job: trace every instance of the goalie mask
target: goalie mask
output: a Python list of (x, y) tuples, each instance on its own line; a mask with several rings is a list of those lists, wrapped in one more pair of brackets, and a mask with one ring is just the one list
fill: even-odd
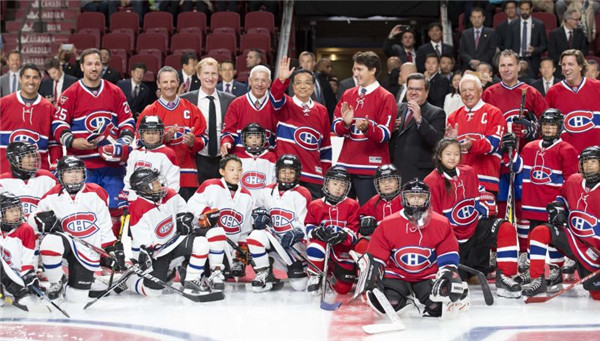
[(158, 170), (145, 167), (140, 167), (134, 171), (130, 178), (130, 182), (131, 188), (135, 191), (137, 195), (157, 203), (166, 195), (166, 180), (160, 173)]
[(21, 201), (18, 197), (11, 193), (7, 192), (0, 193), (0, 210), (1, 216), (0, 218), (2, 231), (7, 232), (21, 225), (24, 221), (24, 217), (22, 205)]
[[(301, 163), (299, 159), (296, 155), (290, 154), (284, 154), (277, 160), (276, 165), (276, 171), (278, 186), (279, 190), (285, 191), (293, 188), (298, 185), (301, 173)], [(285, 172), (283, 177), (280, 172), (287, 169), (292, 170), (296, 173), (293, 179)]]
[(141, 121), (139, 125), (139, 132), (140, 142), (148, 149), (153, 149), (158, 147), (162, 145), (164, 136), (165, 127), (160, 117), (156, 116), (144, 116)]
[(10, 142), (6, 150), (7, 158), (10, 164), (11, 170), (14, 177), (24, 180), (29, 179), (35, 175), (41, 166), (41, 159), (36, 145), (20, 141)]
[(394, 165), (390, 164), (384, 165), (378, 167), (375, 173), (374, 183), (376, 191), (380, 196), (383, 200), (389, 201), (397, 197), (401, 190), (401, 178), (400, 173)]
[(592, 183), (596, 183), (600, 181), (600, 146), (591, 146), (584, 149), (579, 156), (579, 165), (580, 171), (587, 182)]
[[(538, 121), (540, 125), (540, 129), (542, 137), (544, 141), (552, 142), (559, 138), (562, 131), (563, 127), (564, 116), (560, 110), (552, 108), (549, 108), (543, 112)], [(555, 131), (552, 126), (556, 127)]]
[(266, 132), (264, 128), (257, 123), (251, 123), (244, 127), (241, 134), (242, 136), (242, 143), (245, 150), (249, 153), (254, 155), (258, 155), (262, 153), (265, 149), (266, 136)]
[(323, 187), (323, 191), (325, 198), (329, 203), (336, 204), (342, 201), (348, 194), (350, 190), (351, 182), (350, 177), (347, 171), (344, 167), (340, 166), (333, 166), (326, 173), (324, 182)]
[(429, 214), (429, 207), (431, 194), (428, 185), (416, 178), (403, 186), (401, 194), (402, 196), (402, 204), (404, 208), (404, 213), (411, 223), (417, 226), (421, 227), (426, 225)]
[(80, 191), (84, 187), (87, 178), (87, 174), (84, 162), (75, 156), (63, 156), (58, 162), (56, 170), (58, 183), (70, 194), (74, 194)]

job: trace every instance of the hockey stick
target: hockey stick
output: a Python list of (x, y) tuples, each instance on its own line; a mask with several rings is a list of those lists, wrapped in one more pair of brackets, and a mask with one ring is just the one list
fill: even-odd
[(239, 247), (239, 245), (228, 238), (226, 238), (228, 244), (236, 251), (243, 255), (247, 256), (249, 265), (250, 265), (254, 268), (255, 264), (250, 253), (245, 251)]
[[(121, 226), (118, 237), (118, 241), (122, 241), (122, 236), (125, 230), (128, 229), (129, 225), (130, 216), (128, 212), (125, 211), (121, 218)], [(112, 286), (113, 281), (115, 272), (116, 270), (114, 264), (111, 269), (111, 273), (108, 284), (108, 287)]]
[(371, 293), (373, 293), (384, 310), (386, 315), (391, 321), (391, 323), (379, 324), (373, 324), (362, 326), (363, 331), (368, 334), (377, 334), (387, 332), (396, 331), (400, 331), (406, 329), (405, 325), (404, 325), (396, 311), (395, 312), (389, 301), (385, 296), (378, 288), (374, 288)]
[(119, 280), (111, 286), (106, 289), (103, 294), (97, 297), (93, 300), (89, 302), (85, 305), (83, 309), (85, 310), (86, 309), (95, 303), (102, 298), (109, 295), (110, 291), (111, 292), (118, 287), (123, 283), (128, 280), (129, 277), (134, 274), (133, 270), (129, 269), (125, 271)]
[[(516, 175), (513, 169), (513, 148), (511, 147), (508, 151), (509, 163), (508, 168), (509, 166), (510, 178), (507, 199), (507, 205), (505, 215), (505, 219), (512, 223), (512, 224), (516, 224), (515, 205), (515, 195), (514, 191), (515, 177)], [(527, 90), (522, 88), (521, 93), (521, 99), (519, 113), (518, 118), (520, 121), (523, 117), (524, 108), (526, 97)], [(517, 137), (514, 150), (516, 152), (518, 152), (520, 139), (521, 138)], [(512, 124), (508, 124), (508, 132), (512, 134)]]
[[(50, 313), (51, 311), (50, 307), (43, 305), (38, 305), (30, 307), (25, 305), (20, 304), (16, 301), (6, 296), (1, 292), (0, 293), (0, 298), (5, 302), (19, 309), (27, 312), (44, 313)], [(33, 308), (35, 309), (30, 309)]]
[(327, 280), (326, 280), (328, 272), (328, 264), (331, 251), (331, 246), (328, 242), (326, 245), (324, 264), (323, 275), (321, 286), (321, 291), (320, 308), (324, 310), (332, 311), (336, 310), (341, 306), (342, 302), (329, 303), (325, 301), (325, 298), (327, 286)]
[(38, 288), (34, 286), (29, 287), (35, 292), (37, 296), (43, 299), (48, 302), (53, 306), (65, 316), (70, 319), (70, 315), (65, 311), (61, 308), (54, 302), (47, 297), (43, 291)]
[(600, 274), (600, 270), (591, 273), (586, 276), (578, 281), (572, 283), (566, 287), (555, 293), (549, 296), (536, 296), (528, 297), (524, 300), (526, 304), (531, 303), (541, 303), (546, 302), (564, 293), (565, 292), (570, 290), (578, 284), (580, 284), (590, 279), (595, 276)]
[(487, 306), (493, 305), (494, 299), (488, 282), (484, 274), (481, 272), (465, 265), (459, 263), (458, 267), (459, 269), (472, 274), (476, 276), (480, 283), (482, 290), (485, 302)]

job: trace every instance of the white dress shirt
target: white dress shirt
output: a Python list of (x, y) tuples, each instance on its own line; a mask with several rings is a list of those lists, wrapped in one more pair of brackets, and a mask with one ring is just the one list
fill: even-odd
[[(207, 127), (205, 133), (208, 138), (209, 131), (209, 109), (210, 101), (206, 96), (213, 96), (216, 112), (216, 119), (217, 137), (221, 136), (222, 126), (222, 121), (221, 108), (219, 99), (218, 94), (216, 90), (211, 94), (206, 94), (201, 87), (198, 91), (198, 101), (197, 106), (201, 111), (205, 119)], [(208, 156), (208, 142), (203, 149), (198, 152), (199, 154), (204, 156)], [(220, 147), (220, 140), (218, 137), (217, 142), (217, 151)]]

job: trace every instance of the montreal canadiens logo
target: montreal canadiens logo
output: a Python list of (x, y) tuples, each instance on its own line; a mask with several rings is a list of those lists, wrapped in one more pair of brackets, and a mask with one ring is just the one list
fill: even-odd
[(573, 111), (567, 114), (564, 119), (564, 127), (567, 132), (572, 133), (582, 133), (592, 129), (595, 127), (594, 120), (594, 113), (590, 111), (579, 110), (577, 111)]
[(260, 189), (265, 187), (266, 177), (265, 173), (260, 172), (252, 171), (243, 173), (241, 180), (242, 185), (246, 188), (252, 190)]
[[(507, 122), (513, 122), (519, 115), (519, 113), (520, 109), (516, 108), (517, 109), (513, 109), (506, 111), (503, 115), (504, 117)], [(528, 112), (528, 111), (526, 108), (523, 113), (525, 117)]]
[(451, 214), (451, 221), (454, 225), (461, 226), (467, 226), (471, 224), (476, 221), (478, 217), (478, 213), (475, 208), (475, 199), (469, 198), (470, 199), (465, 199), (457, 203), (453, 208)]
[(139, 160), (135, 162), (134, 166), (134, 170), (140, 168), (152, 168), (152, 164), (150, 162), (143, 160)]
[(13, 265), (11, 260), (12, 258), (11, 252), (6, 248), (4, 248), (4, 247), (0, 249), (2, 252), (2, 258), (7, 264), (7, 265), (11, 266)]
[(172, 217), (168, 217), (162, 221), (157, 225), (155, 229), (155, 233), (158, 238), (163, 239), (170, 235), (176, 225), (173, 222)]
[(10, 134), (9, 139), (9, 143), (14, 142), (27, 142), (31, 144), (37, 145), (40, 140), (41, 135), (37, 133), (37, 132), (25, 129), (17, 129)]
[(591, 237), (600, 234), (600, 231), (594, 231), (594, 229), (598, 223), (598, 219), (595, 217), (585, 212), (579, 211), (572, 211), (569, 215), (569, 224), (572, 231), (575, 235), (582, 238)]
[(37, 205), (39, 202), (39, 198), (37, 198), (29, 196), (22, 196), (20, 197), (22, 204), (23, 210), (23, 214), (27, 217), (33, 212), (37, 209)]
[(271, 209), (270, 213), (273, 225), (276, 232), (285, 232), (292, 229), (292, 223), (295, 217), (294, 212), (282, 209)]
[(222, 227), (227, 234), (235, 234), (241, 232), (241, 228), (243, 220), (243, 215), (237, 211), (232, 209), (225, 209), (220, 211), (218, 223), (219, 226)]
[[(189, 127), (177, 126), (174, 134), (172, 139), (170, 140), (169, 145), (175, 145), (182, 144), (184, 136), (192, 130)], [(175, 126), (167, 126), (164, 131), (168, 130)]]
[(93, 132), (104, 124), (106, 124), (108, 129), (110, 129), (111, 134), (115, 135), (116, 133), (114, 124), (112, 122), (112, 114), (109, 112), (105, 112), (99, 111), (101, 112), (96, 112), (89, 114), (86, 118), (84, 122), (86, 128), (89, 132)]
[(318, 150), (319, 146), (320, 135), (319, 132), (312, 128), (308, 127), (301, 127), (296, 129), (294, 133), (294, 139), (297, 144), (304, 149), (310, 151), (314, 151)]
[(351, 140), (358, 141), (363, 141), (367, 140), (367, 138), (365, 134), (360, 130), (356, 128), (356, 122), (354, 121), (350, 129), (350, 132), (349, 136)]
[(321, 225), (330, 230), (334, 232), (336, 232), (340, 230), (345, 227), (346, 227), (346, 223), (345, 221), (333, 220), (324, 220)]
[(551, 181), (552, 170), (549, 168), (541, 166), (536, 166), (531, 169), (530, 174), (531, 182), (534, 184), (541, 185), (550, 183)]
[(97, 217), (92, 213), (77, 213), (70, 215), (63, 218), (62, 223), (63, 230), (75, 236), (80, 238), (87, 237), (97, 232), (100, 229), (96, 225)]
[(431, 249), (413, 246), (408, 246), (397, 250), (392, 255), (392, 259), (397, 267), (409, 273), (418, 273), (430, 267), (436, 261), (436, 256)]

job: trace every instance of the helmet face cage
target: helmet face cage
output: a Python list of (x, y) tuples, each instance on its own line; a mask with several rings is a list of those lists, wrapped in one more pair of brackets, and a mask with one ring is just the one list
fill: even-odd
[(165, 196), (167, 191), (166, 186), (167, 182), (165, 177), (159, 173), (156, 169), (152, 169), (150, 174), (141, 179), (135, 183), (131, 184), (133, 190), (140, 196), (154, 202), (159, 202)]
[[(396, 168), (392, 165), (379, 166), (376, 172), (374, 182), (375, 188), (380, 197), (388, 201), (393, 199), (397, 197), (401, 191), (401, 177), (399, 173)], [(386, 185), (390, 180), (394, 180), (396, 184), (396, 189), (389, 193), (384, 193), (381, 189), (381, 185)]]
[[(62, 168), (57, 170), (57, 176), (59, 184), (69, 193), (72, 194), (79, 192), (84, 186), (86, 182), (87, 176), (87, 172), (85, 168), (81, 166), (70, 167)], [(72, 177), (75, 170), (81, 172), (81, 180), (74, 182), (70, 183), (69, 181), (65, 181), (65, 177)]]
[[(423, 218), (429, 208), (430, 199), (431, 195), (428, 187), (422, 182), (413, 180), (404, 186), (401, 193), (402, 197), (402, 204), (404, 208), (405, 213), (409, 219), (409, 220), (417, 222)], [(417, 205), (411, 204), (408, 198), (412, 194), (420, 194), (426, 197), (421, 205)]]
[[(289, 162), (285, 162), (289, 160), (285, 160), (281, 164), (279, 163), (277, 164), (276, 171), (278, 186), (280, 189), (285, 190), (291, 189), (297, 185), (299, 181), (301, 170), (302, 169), (290, 161)], [(295, 170), (295, 178), (291, 181), (283, 181), (280, 177), (280, 171), (286, 169)]]
[[(551, 141), (557, 139), (560, 135), (563, 129), (563, 124), (564, 116), (559, 111), (555, 110), (548, 110), (543, 113), (538, 121), (540, 128), (540, 133), (543, 139)], [(553, 125), (557, 127), (557, 131), (555, 135), (544, 135), (543, 125)]]
[[(1, 214), (0, 219), (2, 226), (4, 230), (9, 230), (17, 227), (21, 225), (24, 221), (24, 216), (23, 212), (22, 203), (19, 198), (11, 194), (9, 195), (3, 195), (0, 199), (0, 212)], [(19, 210), (19, 217), (14, 221), (6, 221), (6, 212), (16, 206)]]
[[(246, 151), (251, 154), (257, 155), (261, 153), (265, 150), (265, 147), (266, 135), (264, 131), (243, 131), (242, 134), (242, 143)], [(247, 138), (251, 137), (252, 136), (257, 136), (261, 138), (261, 143), (257, 146), (251, 146), (247, 144)]]
[(13, 173), (17, 178), (26, 179), (33, 177), (41, 167), (41, 158), (35, 145), (31, 144), (24, 144), (13, 150), (7, 151), (7, 156)]
[(597, 160), (600, 164), (600, 147), (596, 146), (591, 146), (593, 147), (588, 147), (583, 150), (579, 158), (579, 165), (580, 173), (582, 174), (586, 181), (594, 183), (600, 181), (600, 170), (592, 173), (586, 173), (584, 169), (584, 162), (588, 160)]
[[(163, 144), (164, 133), (164, 129), (149, 127), (147, 128), (140, 128), (139, 130), (140, 138), (140, 142), (148, 149), (153, 149), (158, 147)], [(145, 140), (144, 135), (146, 133), (158, 133), (159, 137), (158, 142), (154, 143), (150, 143)]]
[[(350, 190), (351, 186), (350, 178), (348, 174), (345, 170), (332, 168), (326, 174), (323, 186), (323, 192), (327, 200), (333, 203), (337, 203), (343, 200), (348, 194)], [(339, 195), (336, 195), (329, 190), (329, 185), (334, 181), (340, 181), (344, 184), (345, 188), (343, 192)]]

